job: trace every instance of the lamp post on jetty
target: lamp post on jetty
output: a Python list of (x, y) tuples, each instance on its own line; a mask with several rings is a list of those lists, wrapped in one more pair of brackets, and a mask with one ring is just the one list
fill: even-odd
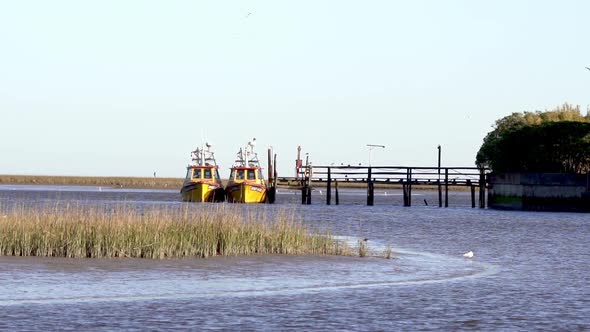
[(372, 154), (372, 150), (377, 147), (380, 148), (385, 148), (385, 145), (367, 144), (367, 146), (369, 149), (369, 165), (367, 171), (367, 205), (371, 207), (374, 203), (374, 187), (372, 177), (371, 158)]
[(369, 166), (371, 166), (371, 162), (372, 150), (377, 147), (381, 148), (385, 148), (385, 146), (383, 145), (368, 144), (366, 145), (369, 149)]

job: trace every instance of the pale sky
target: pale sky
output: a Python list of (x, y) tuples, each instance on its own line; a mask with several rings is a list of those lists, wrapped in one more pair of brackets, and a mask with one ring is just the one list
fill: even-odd
[(214, 145), (222, 176), (227, 176), (237, 150), (252, 137), (257, 137), (259, 155), (266, 160), (266, 147), (272, 145), (278, 155), (279, 175), (292, 176), (298, 144), (315, 164), (368, 164), (368, 144), (383, 144), (387, 148), (373, 151), (372, 164), (435, 166), (438, 143), (443, 147), (443, 166), (473, 166), (476, 152), (495, 120), (513, 112), (543, 110), (567, 102), (587, 108), (590, 100), (590, 36), (590, 1), (342, 1), (252, 1), (0, 1), (0, 6), (0, 174), (96, 175), (103, 176), (153, 176), (183, 177), (191, 152), (204, 140)]

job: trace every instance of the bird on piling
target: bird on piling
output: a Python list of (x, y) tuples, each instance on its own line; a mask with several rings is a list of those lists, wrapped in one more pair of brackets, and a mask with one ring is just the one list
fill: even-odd
[(463, 253), (463, 257), (469, 258), (473, 258), (474, 256), (474, 255), (473, 251), (470, 251), (468, 252), (464, 254)]

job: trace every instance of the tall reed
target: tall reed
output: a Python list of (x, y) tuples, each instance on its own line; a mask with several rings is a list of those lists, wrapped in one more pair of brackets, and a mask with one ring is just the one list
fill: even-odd
[(241, 212), (236, 208), (224, 205), (200, 209), (147, 208), (142, 211), (130, 207), (106, 208), (77, 206), (73, 207), (30, 208), (22, 207), (0, 210), (0, 255), (17, 256), (39, 256), (85, 258), (106, 258), (123, 257), (159, 259), (168, 258), (227, 256), (262, 254), (312, 255), (348, 255), (352, 252), (345, 244), (340, 243), (327, 233), (310, 232), (292, 213), (282, 212), (273, 217), (266, 212)]

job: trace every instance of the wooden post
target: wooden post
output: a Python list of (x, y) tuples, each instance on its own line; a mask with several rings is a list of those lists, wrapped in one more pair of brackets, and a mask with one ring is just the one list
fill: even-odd
[(474, 185), (470, 185), (471, 193), (471, 198), (472, 208), (475, 208), (476, 204), (475, 199), (475, 187)]
[(403, 201), (403, 205), (404, 207), (408, 206), (407, 201), (407, 194), (406, 183), (404, 182), (402, 182)]
[(437, 180), (438, 188), (438, 198), (439, 208), (443, 207), (442, 206), (442, 186), (440, 178)]
[(276, 153), (274, 156), (274, 163), (272, 157), (272, 149), (268, 147), (268, 177), (267, 200), (268, 204), (274, 204), (276, 197)]
[(480, 170), (479, 185), (479, 190), (480, 208), (485, 208), (486, 205), (485, 200), (485, 180), (486, 182), (485, 175), (485, 171), (482, 167)]
[(372, 168), (370, 167), (368, 167), (367, 184), (367, 205), (369, 206), (373, 206), (374, 204), (374, 194), (372, 178)]
[(271, 148), (268, 148), (267, 153), (268, 151), (268, 160), (267, 158), (268, 164), (268, 177), (269, 183), (272, 183), (273, 176), (274, 174), (273, 170), (272, 157), (272, 152)]
[(441, 147), (439, 144), (438, 149), (438, 190), (439, 208), (442, 207), (442, 188), (440, 179), (441, 177)]
[(277, 161), (276, 163), (277, 158), (277, 154), (274, 154), (273, 165), (273, 177), (274, 183), (272, 184), (276, 187), (278, 175), (277, 166)]
[(373, 206), (374, 204), (374, 184), (373, 182), (369, 182), (368, 184), (367, 201), (367, 205), (369, 206)]
[(449, 207), (448, 206), (448, 190), (449, 186), (448, 175), (448, 168), (445, 168), (445, 208)]
[(302, 203), (303, 205), (307, 204), (307, 195), (308, 189), (307, 191), (307, 186), (305, 183), (302, 187), (301, 191), (302, 199)]
[(306, 196), (307, 200), (306, 203), (307, 205), (311, 205), (311, 197), (312, 189), (311, 185), (308, 185), (307, 188), (307, 198)]
[(339, 182), (335, 181), (335, 204), (338, 205), (339, 205), (339, 196), (338, 187), (338, 183)]
[(412, 206), (412, 170), (411, 167), (408, 171), (409, 176), (408, 189), (408, 206)]
[(331, 205), (331, 169), (329, 166), (327, 169), (327, 174), (326, 197), (326, 203), (327, 205)]

